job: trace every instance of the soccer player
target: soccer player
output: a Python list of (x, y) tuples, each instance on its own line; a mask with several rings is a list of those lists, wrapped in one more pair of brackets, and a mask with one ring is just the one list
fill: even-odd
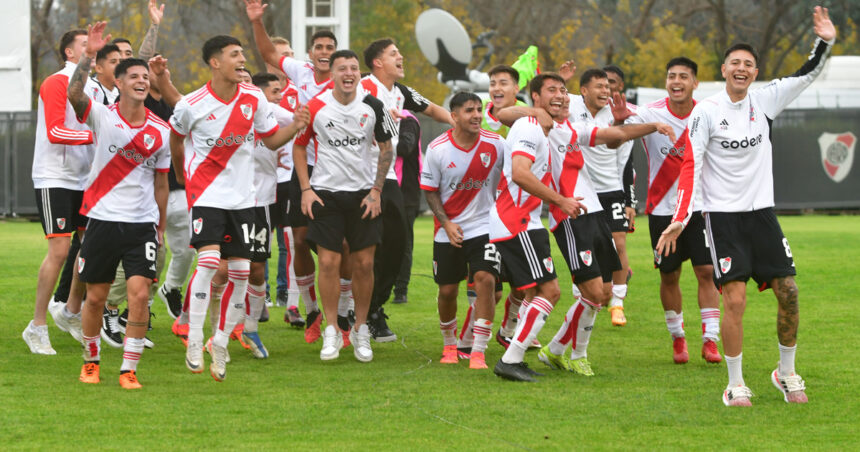
[[(315, 96), (321, 92), (331, 88), (331, 70), (330, 59), (337, 46), (337, 39), (331, 31), (325, 30), (318, 31), (312, 36), (308, 52), (311, 62), (305, 62), (280, 54), (272, 43), (265, 29), (262, 18), (265, 7), (260, 0), (246, 0), (246, 12), (253, 27), (254, 37), (259, 51), (266, 63), (281, 69), (297, 87), (299, 105), (305, 105)], [(311, 344), (321, 337), (320, 325), (322, 320), (314, 291), (314, 262), (305, 239), (308, 232), (307, 218), (302, 212), (301, 188), (295, 173), (298, 170), (294, 167), (294, 173), (291, 177), (289, 221), (292, 229), (295, 254), (293, 262), (298, 287), (305, 305), (306, 319), (305, 341)], [(308, 149), (307, 160), (309, 176), (312, 175), (315, 159), (314, 154), (315, 150), (313, 146)]]
[[(48, 251), (39, 270), (33, 319), (21, 334), (33, 354), (57, 354), (51, 345), (46, 322), (46, 314), (53, 289), (68, 255), (73, 232), (82, 233), (86, 219), (79, 212), (84, 186), (91, 162), (92, 133), (86, 125), (78, 121), (67, 96), (68, 82), (86, 46), (88, 33), (84, 30), (72, 30), (62, 35), (59, 45), (60, 53), (65, 62), (64, 68), (43, 81), (39, 91), (36, 138), (32, 174), (39, 214), (45, 236), (48, 240)], [(69, 284), (74, 286), (70, 293), (78, 293), (77, 297), (69, 297), (68, 303), (53, 303), (52, 312), (55, 322), (60, 329), (71, 333), (76, 340), (81, 340), (80, 309), (80, 293), (75, 282), (76, 276)]]
[(728, 406), (750, 406), (752, 393), (745, 383), (742, 372), (743, 315), (746, 303), (746, 284), (751, 276), (761, 291), (772, 287), (778, 302), (777, 325), (780, 358), (777, 367), (771, 374), (771, 380), (787, 403), (806, 403), (805, 383), (795, 370), (796, 335), (799, 321), (798, 308), (798, 289), (794, 279), (796, 272), (791, 250), (773, 211), (773, 193), (771, 123), (778, 114), (815, 80), (823, 69), (836, 37), (836, 31), (826, 8), (816, 6), (813, 15), (814, 32), (818, 36), (809, 59), (792, 75), (775, 80), (760, 89), (748, 90), (758, 74), (756, 52), (749, 44), (736, 44), (727, 49), (721, 70), (727, 89), (698, 103), (692, 111), (688, 124), (683, 163), (679, 178), (677, 207), (672, 222), (661, 235), (655, 250), (665, 256), (676, 250), (678, 237), (692, 218), (697, 197), (700, 192), (716, 282), (721, 288), (725, 310), (721, 327), (729, 379), (721, 400)]
[(471, 275), (477, 297), (474, 306), (473, 343), (470, 356), (470, 369), (486, 369), (485, 352), (492, 333), (492, 323), (495, 312), (494, 288), (501, 268), (501, 259), (494, 244), (489, 242), (487, 212), (493, 207), (495, 188), (500, 174), (506, 146), (500, 135), (481, 129), (482, 103), (478, 96), (469, 92), (459, 92), (450, 99), (451, 117), (456, 125), (430, 143), (421, 174), (421, 185), (430, 208), (435, 216), (433, 259), (434, 278), (439, 287), (437, 302), (443, 341), (442, 363), (457, 363), (457, 297), (460, 281)]
[[(606, 146), (584, 146), (583, 153), (589, 175), (599, 196), (605, 217), (609, 225), (618, 254), (623, 267), (613, 274), (612, 298), (609, 308), (613, 325), (622, 326), (626, 324), (622, 299), (626, 298), (628, 269), (626, 253), (626, 235), (631, 222), (625, 213), (625, 197), (619, 165), (622, 169), (625, 163), (619, 164), (619, 152), (624, 150), (613, 149)], [(572, 96), (570, 104), (570, 118), (572, 122), (583, 121), (593, 122), (599, 127), (608, 127), (615, 121), (610, 104), (611, 93), (607, 73), (600, 69), (588, 69), (580, 76), (580, 86), (581, 96)]]
[[(393, 157), (391, 142), (393, 122), (381, 101), (359, 89), (360, 77), (358, 56), (350, 50), (341, 50), (332, 54), (331, 61), (334, 87), (308, 102), (311, 118), (310, 124), (296, 139), (293, 149), (296, 173), (302, 196), (301, 211), (310, 217), (307, 240), (315, 245), (319, 264), (320, 294), (327, 325), (323, 335), (323, 344), (320, 354), (322, 360), (336, 359), (344, 342), (337, 323), (339, 274), (344, 239), (349, 247), (356, 322), (349, 330), (349, 338), (358, 361), (369, 362), (374, 357), (370, 344), (371, 336), (366, 322), (374, 280), (373, 259), (376, 246), (381, 241), (381, 199), (382, 187)], [(312, 176), (307, 172), (308, 146), (312, 138), (316, 144), (316, 163)], [(374, 139), (378, 144), (378, 157), (371, 143)], [(369, 162), (378, 159), (375, 167)]]
[[(624, 214), (627, 218), (629, 222), (628, 233), (632, 233), (634, 229), (634, 225), (637, 201), (635, 195), (635, 171), (633, 167), (633, 141), (628, 141), (619, 146), (617, 153), (618, 159), (618, 166), (624, 193)], [(635, 113), (637, 106), (626, 101), (626, 97), (624, 93), (624, 73), (617, 65), (609, 65), (602, 68), (606, 73), (609, 84), (610, 92), (614, 99), (617, 94), (623, 98), (630, 113)], [(628, 269), (628, 273), (625, 283), (629, 283), (631, 273)], [(613, 125), (618, 125), (623, 124), (616, 119)], [(627, 266), (629, 270), (629, 262)]]
[(96, 53), (95, 64), (95, 74), (87, 79), (88, 96), (95, 101), (104, 105), (114, 104), (119, 94), (119, 91), (115, 84), (115, 69), (120, 60), (120, 49), (115, 45), (111, 44), (107, 44)]
[[(676, 135), (683, 139), (675, 144), (663, 135), (652, 134), (642, 138), (649, 165), (648, 193), (645, 211), (649, 216), (649, 225), (652, 247), (656, 248), (661, 233), (671, 222), (677, 199), (678, 178), (684, 151), (683, 132), (687, 126), (687, 120), (696, 103), (693, 99), (693, 92), (698, 85), (697, 77), (697, 63), (685, 57), (676, 57), (667, 63), (666, 89), (668, 94), (666, 98), (638, 108), (627, 122), (634, 123), (660, 121), (671, 125)], [(680, 284), (681, 264), (689, 258), (698, 283), (698, 297), (703, 335), (702, 356), (707, 362), (716, 363), (723, 361), (716, 344), (719, 336), (719, 295), (713, 283), (713, 267), (706, 235), (704, 218), (698, 210), (693, 213), (689, 224), (679, 238), (675, 252), (665, 257), (655, 251), (654, 264), (660, 271), (660, 296), (663, 307), (666, 324), (673, 341), (673, 361), (680, 364), (686, 363), (689, 359), (685, 335)], [(695, 200), (695, 205), (701, 210), (702, 202), (700, 193)], [(616, 96), (616, 102), (624, 102)]]
[(148, 308), (149, 290), (156, 273), (157, 244), (163, 233), (168, 187), (166, 176), (169, 168), (168, 125), (144, 107), (144, 102), (149, 92), (148, 67), (143, 60), (130, 58), (117, 65), (115, 73), (117, 86), (122, 94), (119, 103), (105, 106), (88, 98), (83, 91), (92, 58), (105, 46), (107, 37), (102, 36), (107, 22), (98, 22), (88, 27), (87, 46), (68, 85), (68, 97), (78, 119), (87, 122), (92, 127), (97, 145), (82, 202), (81, 214), (88, 216), (87, 234), (82, 243), (77, 268), (81, 281), (87, 283), (87, 299), (82, 313), (84, 362), (79, 379), (85, 383), (99, 383), (100, 332), (104, 307), (118, 264), (122, 264), (127, 279), (129, 314), (119, 381), (124, 389), (137, 389), (141, 387), (136, 376), (137, 366), (144, 348), (144, 337), (148, 323)]
[[(406, 228), (405, 215), (402, 196), (393, 164), (388, 171), (382, 191), (382, 226), (384, 233), (382, 242), (378, 248), (375, 258), (375, 269), (373, 294), (368, 319), (371, 334), (377, 342), (390, 342), (396, 340), (396, 334), (388, 327), (385, 314), (382, 306), (389, 298), (400, 268), (405, 241)], [(395, 125), (400, 119), (400, 111), (405, 109), (414, 112), (420, 112), (439, 122), (450, 124), (452, 120), (449, 111), (429, 101), (413, 89), (397, 82), (404, 77), (403, 58), (395, 42), (387, 37), (373, 42), (364, 50), (364, 61), (371, 73), (361, 80), (361, 86), (365, 91), (381, 100), (385, 108), (395, 119)], [(398, 140), (396, 133), (392, 139), (392, 146), (397, 146)]]
[(186, 353), (186, 366), (195, 374), (203, 371), (203, 323), (210, 296), (210, 287), (223, 255), (227, 259), (228, 281), (221, 300), (220, 321), (212, 343), (213, 360), (209, 372), (219, 382), (226, 377), (226, 348), (230, 334), (243, 315), (252, 250), (255, 200), (253, 154), (255, 147), (255, 133), (271, 150), (283, 146), (305, 123), (301, 115), (288, 127), (279, 129), (265, 97), (259, 88), (241, 83), (245, 60), (241, 44), (236, 38), (221, 35), (211, 38), (204, 44), (202, 55), (211, 72), (211, 80), (203, 87), (184, 97), (177, 103), (170, 121), (171, 128), (170, 145), (177, 181), (185, 183), (188, 202), (191, 207), (191, 245), (198, 250), (198, 265), (188, 289), (190, 293), (188, 347)]

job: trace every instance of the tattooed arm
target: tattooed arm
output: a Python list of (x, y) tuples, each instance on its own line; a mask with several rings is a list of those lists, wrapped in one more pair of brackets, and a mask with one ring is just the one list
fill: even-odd
[(440, 195), (438, 191), (433, 191), (425, 190), (425, 197), (429, 206), (447, 235), (451, 245), (458, 248), (462, 247), (463, 237), (463, 230), (458, 224), (453, 222), (448, 218), (443, 206)]
[(145, 35), (138, 53), (138, 57), (146, 61), (155, 56), (159, 25), (163, 17), (164, 9), (165, 5), (163, 3), (159, 8), (155, 0), (150, 0), (148, 8), (151, 21), (150, 27)]
[(88, 78), (90, 66), (93, 59), (84, 53), (80, 58), (74, 73), (69, 82), (67, 90), (67, 97), (76, 114), (79, 119), (83, 118), (90, 104), (90, 98), (84, 92), (84, 87)]
[(381, 212), (381, 193), (388, 171), (393, 159), (394, 153), (393, 147), (389, 138), (389, 140), (378, 143), (379, 149), (379, 156), (377, 168), (377, 173), (372, 187), (370, 191), (361, 203), (361, 207), (367, 207), (361, 218), (366, 218), (369, 214), (371, 219), (377, 217)]

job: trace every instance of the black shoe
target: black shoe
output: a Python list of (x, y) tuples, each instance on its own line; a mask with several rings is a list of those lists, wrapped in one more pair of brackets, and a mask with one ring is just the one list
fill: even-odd
[(292, 326), (298, 328), (302, 328), (305, 326), (305, 322), (299, 312), (297, 307), (290, 307), (285, 310), (284, 321), (288, 323)]
[(284, 292), (279, 292), (276, 297), (276, 305), (280, 307), (286, 307), (288, 304), (288, 293)]
[(269, 321), (269, 312), (268, 308), (266, 304), (263, 304), (263, 309), (258, 320), (260, 323), (264, 323)]
[(339, 328), (344, 331), (349, 331), (351, 327), (349, 320), (347, 316), (342, 316), (338, 315), (337, 318), (337, 323)]
[(124, 309), (124, 310), (119, 316), (118, 320), (119, 330), (124, 334), (126, 333), (126, 329), (128, 316), (128, 309)]
[(180, 289), (176, 288), (166, 291), (166, 286), (162, 285), (156, 294), (158, 298), (162, 300), (165, 304), (169, 315), (175, 320), (181, 313), (183, 302), (182, 295)]
[(352, 327), (354, 326), (356, 322), (355, 317), (355, 311), (350, 309), (349, 311), (348, 309), (347, 319), (349, 323), (349, 326)]
[(388, 317), (384, 312), (383, 308), (379, 308), (377, 312), (373, 313), (368, 316), (367, 323), (372, 337), (378, 342), (390, 342), (394, 341), (398, 338), (395, 333), (391, 331), (387, 324), (386, 320)]
[(404, 304), (408, 302), (407, 295), (406, 293), (399, 293), (395, 292), (394, 297), (392, 301), (393, 304)]
[(265, 299), (265, 303), (264, 305), (268, 307), (274, 306), (274, 303), (269, 293), (266, 293)]
[(532, 376), (533, 373), (524, 362), (509, 364), (504, 362), (500, 359), (494, 367), (494, 373), (498, 376), (502, 378), (514, 381), (531, 382), (537, 382)]
[(535, 376), (544, 376), (544, 374), (542, 373), (537, 372), (531, 369), (530, 368), (527, 363), (523, 362), (521, 364), (530, 375)]
[(114, 348), (119, 348), (123, 346), (123, 339), (119, 329), (119, 314), (118, 310), (109, 310), (104, 307), (103, 316), (103, 326), (101, 330), (101, 336), (104, 341)]

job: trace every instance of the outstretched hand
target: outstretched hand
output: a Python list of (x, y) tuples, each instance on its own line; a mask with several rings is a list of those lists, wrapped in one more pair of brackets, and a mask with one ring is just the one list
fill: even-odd
[(673, 222), (663, 231), (658, 241), (655, 251), (658, 255), (667, 256), (676, 251), (676, 244), (677, 240), (684, 228), (683, 222)]
[(167, 66), (168, 60), (164, 58), (160, 55), (150, 58), (148, 62), (150, 70), (153, 76), (159, 77), (166, 74), (169, 78), (169, 72)]
[(828, 9), (817, 5), (814, 9), (813, 15), (814, 33), (824, 41), (832, 41), (836, 36), (836, 29), (830, 19)]
[(164, 13), (165, 4), (163, 4), (159, 7), (156, 0), (150, 0), (148, 8), (151, 24), (155, 25), (159, 25), (163, 17)]
[(110, 41), (112, 35), (103, 36), (103, 34), (107, 24), (105, 21), (98, 21), (91, 25), (88, 25), (87, 30), (88, 34), (87, 39), (87, 44), (85, 50), (86, 55), (91, 58), (95, 58), (96, 54)]
[(626, 95), (622, 93), (615, 93), (612, 95), (611, 110), (614, 119), (616, 123), (622, 123), (631, 116), (632, 116), (632, 112), (627, 108)]
[(566, 61), (559, 67), (558, 74), (563, 78), (566, 83), (574, 76), (576, 69), (575, 65), (574, 60)]
[(668, 137), (672, 143), (676, 143), (677, 139), (673, 127), (667, 124), (663, 123), (655, 123), (657, 133), (659, 133)]
[(253, 22), (262, 18), (264, 11), (268, 4), (263, 4), (261, 0), (245, 0), (246, 8), (246, 13), (248, 17), (249, 21)]

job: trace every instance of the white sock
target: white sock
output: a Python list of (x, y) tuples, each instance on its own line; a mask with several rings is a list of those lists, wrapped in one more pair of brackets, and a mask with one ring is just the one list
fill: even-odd
[(218, 269), (220, 261), (220, 251), (214, 250), (199, 252), (197, 268), (192, 278), (188, 288), (190, 299), (189, 303), (188, 316), (189, 331), (188, 338), (190, 342), (203, 343), (203, 328), (205, 321), (206, 312), (209, 305), (211, 293), (211, 282)]
[(222, 296), (224, 291), (227, 286), (227, 283), (221, 284), (212, 283), (211, 286), (209, 309), (211, 336), (215, 336), (220, 321)]
[(791, 347), (785, 346), (779, 343), (779, 349), (780, 359), (778, 367), (778, 374), (784, 376), (794, 375), (795, 371), (795, 361), (796, 345)]
[(477, 352), (484, 352), (487, 348), (492, 332), (492, 321), (485, 319), (477, 319), (472, 326), (474, 340), (472, 347), (472, 353)]
[[(82, 337), (83, 341), (83, 358), (85, 362), (95, 362), (100, 361), (100, 335), (98, 334), (92, 337), (84, 336)], [(43, 326), (47, 329), (47, 325)], [(32, 327), (35, 329), (40, 327)]]
[(249, 332), (254, 332), (258, 331), (258, 320), (263, 310), (265, 303), (265, 282), (264, 284), (256, 285), (249, 284), (247, 291), (247, 307), (244, 325), (244, 331)]
[(745, 384), (742, 373), (742, 352), (736, 357), (725, 356), (729, 377), (728, 387), (745, 386)]
[(529, 304), (528, 309), (525, 314), (520, 320), (510, 345), (502, 357), (502, 361), (509, 364), (518, 363), (523, 361), (524, 354), (528, 347), (537, 336), (547, 319), (553, 308), (552, 304), (546, 299), (539, 297), (534, 297)]
[(571, 326), (571, 322), (574, 317), (576, 309), (579, 303), (575, 302), (569, 309), (565, 315), (563, 323), (553, 338), (548, 345), (550, 352), (555, 355), (560, 355), (564, 353), (571, 340), (572, 336), (570, 328), (576, 328), (576, 325)]
[(522, 300), (516, 298), (513, 294), (509, 294), (505, 302), (505, 317), (500, 329), (502, 337), (511, 337), (515, 331), (520, 308), (522, 304)]
[(572, 344), (571, 355), (571, 359), (579, 359), (587, 356), (587, 349), (590, 339), (597, 314), (601, 309), (600, 305), (592, 302), (584, 297), (580, 297), (578, 304), (582, 304), (583, 308), (576, 323), (576, 329), (573, 331), (574, 337), (570, 339)]
[(449, 346), (457, 344), (457, 321), (456, 317), (450, 321), (446, 322), (440, 321), (440, 328), (443, 338), (443, 346)]
[(710, 340), (716, 342), (719, 340), (719, 336), (720, 330), (719, 326), (720, 318), (720, 310), (717, 308), (704, 308), (700, 310), (703, 330), (703, 340)]
[(350, 306), (350, 299), (353, 298), (351, 280), (340, 278), (340, 294), (338, 304), (338, 317), (347, 317)]
[(473, 322), (473, 311), (474, 305), (470, 305), (463, 323), (457, 344), (457, 348), (471, 348), (473, 344), (474, 335), (472, 330)]
[(610, 307), (614, 307), (619, 306), (623, 307), (623, 302), (627, 295), (628, 288), (627, 284), (613, 284), (612, 289), (612, 297), (610, 303)]
[(120, 372), (129, 370), (136, 371), (138, 363), (143, 352), (145, 339), (143, 338), (136, 338), (126, 337), (123, 352), (123, 359)]
[(666, 325), (668, 330), (673, 338), (681, 338), (685, 337), (685, 333), (683, 327), (683, 312), (677, 312), (673, 310), (665, 310), (664, 313)]
[(244, 259), (233, 259), (228, 262), (228, 283), (221, 300), (221, 312), (225, 314), (220, 318), (218, 329), (213, 340), (213, 344), (222, 347), (226, 347), (229, 342), (229, 337), (237, 323), (242, 321), (245, 313), (245, 304), (244, 300), (248, 285), (248, 279), (250, 271), (250, 260)]
[(306, 315), (319, 310), (314, 287), (315, 273), (310, 273), (312, 274), (301, 276), (297, 276), (296, 279), (300, 294), (305, 307)]

